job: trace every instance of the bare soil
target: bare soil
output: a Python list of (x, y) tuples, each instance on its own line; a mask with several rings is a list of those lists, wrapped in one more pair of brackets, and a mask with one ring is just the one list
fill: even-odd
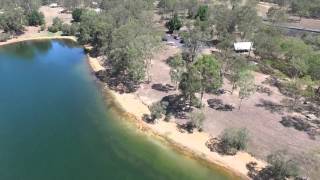
[[(284, 115), (296, 115), (298, 113), (288, 112), (281, 109), (278, 111), (264, 105), (263, 101), (271, 102), (277, 104), (281, 104), (281, 100), (287, 98), (279, 92), (277, 88), (263, 83), (269, 76), (259, 73), (255, 73), (255, 84), (270, 88), (272, 95), (257, 92), (248, 99), (243, 101), (240, 111), (238, 110), (239, 100), (237, 90), (232, 94), (228, 92), (220, 96), (216, 96), (211, 94), (205, 94), (204, 101), (206, 105), (204, 109), (206, 118), (204, 125), (204, 130), (214, 137), (218, 136), (224, 129), (233, 127), (236, 128), (248, 128), (251, 137), (248, 148), (248, 152), (259, 158), (266, 159), (266, 156), (278, 150), (286, 150), (290, 157), (297, 160), (305, 171), (313, 167), (313, 171), (311, 170), (310, 175), (318, 174), (314, 168), (317, 164), (320, 168), (320, 163), (315, 158), (320, 149), (320, 138), (311, 139), (307, 133), (283, 126), (280, 122)], [(171, 94), (177, 94), (179, 91), (164, 92), (158, 91), (151, 88), (152, 84), (162, 83), (163, 84), (172, 84), (169, 73), (171, 68), (166, 64), (166, 60), (170, 57), (180, 52), (178, 48), (166, 45), (164, 49), (160, 53), (156, 55), (152, 62), (152, 66), (151, 70), (152, 80), (151, 84), (143, 84), (136, 94), (146, 105), (150, 105), (154, 102), (161, 100), (165, 96)], [(236, 109), (230, 112), (219, 111), (209, 108), (206, 101), (213, 98), (221, 99), (225, 103), (233, 105)], [(225, 79), (223, 89), (227, 90), (231, 90), (231, 84)], [(180, 122), (181, 120), (175, 118), (175, 121)], [(205, 50), (204, 52), (209, 53)]]

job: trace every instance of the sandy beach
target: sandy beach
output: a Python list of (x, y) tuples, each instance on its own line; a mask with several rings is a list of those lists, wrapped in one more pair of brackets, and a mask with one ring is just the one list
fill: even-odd
[[(156, 124), (151, 124), (145, 123), (142, 119), (143, 114), (149, 114), (150, 112), (147, 106), (141, 99), (138, 95), (134, 94), (120, 94), (114, 91), (110, 90), (108, 92), (113, 96), (116, 102), (124, 111), (130, 115), (134, 116), (138, 122), (136, 122), (141, 130), (146, 131), (146, 129), (152, 131), (152, 133), (165, 139), (173, 145), (184, 151), (195, 156), (195, 158), (199, 158), (227, 169), (244, 178), (250, 178), (246, 175), (248, 174), (248, 170), (246, 166), (249, 162), (256, 162), (258, 168), (266, 167), (266, 162), (257, 159), (249, 154), (245, 152), (239, 152), (233, 156), (227, 156), (221, 155), (215, 152), (211, 152), (205, 145), (206, 141), (210, 138), (209, 134), (202, 132), (194, 132), (193, 134), (185, 133), (180, 132), (176, 127), (176, 123), (172, 122), (167, 122), (160, 120)], [(93, 71), (98, 71), (105, 68), (100, 65), (98, 60), (95, 58), (88, 57), (88, 61)]]
[(67, 39), (72, 40), (76, 42), (76, 37), (72, 36), (62, 36), (54, 35), (52, 36), (43, 36), (27, 37), (22, 37), (14, 38), (4, 42), (0, 42), (0, 46), (10, 44), (26, 41), (35, 40), (41, 40), (58, 39)]
[[(205, 145), (206, 141), (210, 138), (209, 134), (202, 132), (194, 132), (193, 134), (185, 133), (180, 132), (176, 127), (176, 123), (172, 122), (159, 121), (155, 124), (151, 124), (145, 123), (142, 119), (143, 114), (150, 114), (148, 107), (138, 95), (134, 94), (120, 94), (114, 91), (109, 90), (108, 92), (113, 96), (115, 101), (121, 108), (124, 111), (135, 118), (140, 130), (147, 131), (147, 130), (152, 132), (150, 133), (161, 137), (174, 146), (188, 154), (190, 154), (196, 158), (215, 164), (227, 170), (231, 170), (235, 174), (244, 178), (250, 178), (247, 176), (248, 172), (246, 164), (250, 162), (256, 162), (258, 167), (263, 168), (266, 164), (266, 162), (257, 159), (249, 154), (245, 152), (239, 152), (233, 156), (224, 156), (219, 154), (215, 152), (211, 152)], [(5, 42), (1, 42), (0, 46), (3, 45), (32, 40), (57, 39), (67, 39), (71, 40), (76, 41), (76, 38), (71, 36), (42, 36), (38, 37), (23, 37), (9, 40)], [(95, 72), (106, 69), (99, 62), (98, 58), (93, 58), (88, 55), (88, 63), (93, 72)]]

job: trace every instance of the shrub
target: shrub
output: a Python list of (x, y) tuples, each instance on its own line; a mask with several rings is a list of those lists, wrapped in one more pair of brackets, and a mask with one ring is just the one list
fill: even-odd
[(63, 24), (61, 30), (63, 34), (64, 35), (69, 36), (67, 35), (71, 35), (71, 26), (68, 24)]
[(48, 30), (53, 33), (55, 33), (61, 30), (62, 29), (63, 21), (57, 17), (56, 16), (53, 20), (53, 22), (52, 26), (49, 27)]
[(0, 42), (4, 42), (10, 39), (10, 34), (6, 33), (0, 33)]
[(46, 25), (44, 24), (42, 24), (40, 28), (40, 31), (44, 31), (46, 29)]
[(168, 105), (168, 103), (166, 102), (155, 102), (157, 103), (153, 103), (150, 107), (151, 117), (153, 119), (159, 119), (163, 117), (163, 113), (164, 114), (166, 113), (166, 109)]
[(182, 22), (178, 16), (177, 14), (174, 14), (173, 18), (171, 19), (166, 23), (166, 27), (168, 28), (170, 33), (172, 33), (177, 30), (179, 30), (182, 26)]
[(200, 6), (197, 13), (195, 17), (201, 19), (199, 20), (204, 21), (208, 20), (208, 15), (209, 17), (208, 11), (208, 7), (207, 5), (203, 5), (201, 6)]
[(73, 10), (72, 15), (72, 17), (75, 22), (80, 22), (81, 18), (81, 14), (82, 15), (84, 10), (82, 9), (76, 8), (78, 9)]
[(63, 35), (68, 36), (72, 36), (76, 35), (79, 30), (78, 24), (72, 23), (74, 24), (68, 25), (70, 24), (63, 24), (61, 30), (63, 34)]
[(221, 140), (219, 146), (221, 151), (226, 154), (235, 154), (237, 151), (246, 149), (249, 138), (248, 132), (247, 129), (243, 128), (244, 129), (235, 129), (232, 128), (224, 130), (220, 137)]
[(49, 32), (55, 33), (59, 31), (58, 27), (54, 26), (50, 26), (48, 29)]
[(27, 16), (28, 24), (31, 26), (36, 26), (40, 25), (45, 24), (45, 21), (44, 16), (42, 12), (39, 12), (35, 10), (34, 10), (29, 14)]
[(267, 158), (267, 162), (270, 164), (264, 169), (263, 169), (260, 175), (260, 176), (265, 177), (270, 179), (281, 180), (287, 179), (292, 177), (296, 177), (298, 176), (298, 172), (299, 170), (294, 161), (286, 159), (286, 158), (282, 152), (276, 152), (275, 154), (269, 155)]
[(201, 111), (197, 112), (194, 112), (190, 113), (190, 120), (199, 131), (202, 131), (203, 121), (205, 120), (205, 116), (203, 112)]

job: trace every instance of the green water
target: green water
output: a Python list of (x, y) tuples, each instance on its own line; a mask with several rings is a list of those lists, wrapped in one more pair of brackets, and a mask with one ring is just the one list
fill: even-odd
[(100, 93), (86, 63), (85, 56), (82, 48), (77, 46), (69, 41), (53, 40), (51, 41), (31, 41), (0, 47), (0, 176), (0, 180), (124, 180), (146, 180), (159, 179), (168, 180), (173, 179), (182, 180), (195, 179), (193, 180), (209, 179), (224, 180), (233, 178), (217, 169), (215, 170), (177, 153), (173, 150), (150, 138), (140, 133), (136, 132), (132, 126), (111, 113)]

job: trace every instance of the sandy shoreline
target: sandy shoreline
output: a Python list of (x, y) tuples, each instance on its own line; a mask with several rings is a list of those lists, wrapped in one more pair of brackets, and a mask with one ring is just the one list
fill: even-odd
[(42, 40), (59, 39), (66, 39), (71, 40), (77, 42), (76, 37), (72, 36), (60, 36), (56, 35), (58, 36), (47, 36), (31, 37), (20, 38), (18, 37), (19, 38), (14, 38), (4, 42), (0, 42), (0, 46), (5, 45), (12, 44), (25, 41), (38, 40)]
[[(138, 128), (143, 131), (148, 132), (156, 136), (159, 136), (184, 153), (192, 156), (197, 159), (206, 161), (215, 165), (221, 166), (225, 170), (233, 171), (230, 173), (242, 178), (249, 179), (248, 175), (248, 170), (246, 164), (250, 162), (256, 162), (260, 168), (266, 166), (266, 162), (257, 159), (249, 154), (245, 152), (239, 152), (234, 156), (224, 156), (219, 154), (215, 152), (211, 152), (205, 145), (206, 141), (210, 138), (210, 134), (196, 132), (192, 134), (179, 132), (174, 122), (166, 122), (161, 120), (154, 124), (149, 124), (142, 121), (142, 116), (145, 114), (149, 114), (150, 112), (148, 108), (142, 100), (135, 94), (120, 94), (112, 90), (108, 90), (108, 92), (114, 99), (116, 104), (123, 110), (128, 117), (133, 118), (136, 122)], [(88, 57), (88, 62), (92, 70), (96, 72), (104, 68), (100, 65), (99, 61), (95, 58)]]
[[(247, 175), (248, 171), (245, 165), (250, 162), (257, 162), (258, 167), (263, 167), (267, 164), (265, 162), (257, 159), (245, 152), (240, 152), (233, 156), (223, 156), (215, 152), (211, 152), (205, 145), (205, 142), (211, 137), (206, 133), (198, 133), (198, 132), (191, 134), (179, 132), (175, 123), (160, 121), (154, 124), (148, 124), (141, 120), (143, 115), (150, 113), (148, 108), (138, 96), (134, 94), (120, 94), (114, 91), (108, 90), (109, 95), (111, 95), (116, 103), (125, 113), (130, 119), (134, 119), (140, 130), (150, 133), (161, 138), (180, 151), (195, 158), (196, 159), (203, 160), (215, 166), (217, 165), (227, 172), (232, 171), (228, 173), (244, 179), (250, 179)], [(12, 39), (5, 42), (1, 42), (0, 46), (25, 41), (34, 40), (57, 39), (68, 39), (76, 42), (76, 38), (71, 36), (42, 36), (40, 37), (33, 37)], [(95, 72), (105, 69), (100, 64), (98, 59), (87, 56), (88, 63), (92, 71)]]

